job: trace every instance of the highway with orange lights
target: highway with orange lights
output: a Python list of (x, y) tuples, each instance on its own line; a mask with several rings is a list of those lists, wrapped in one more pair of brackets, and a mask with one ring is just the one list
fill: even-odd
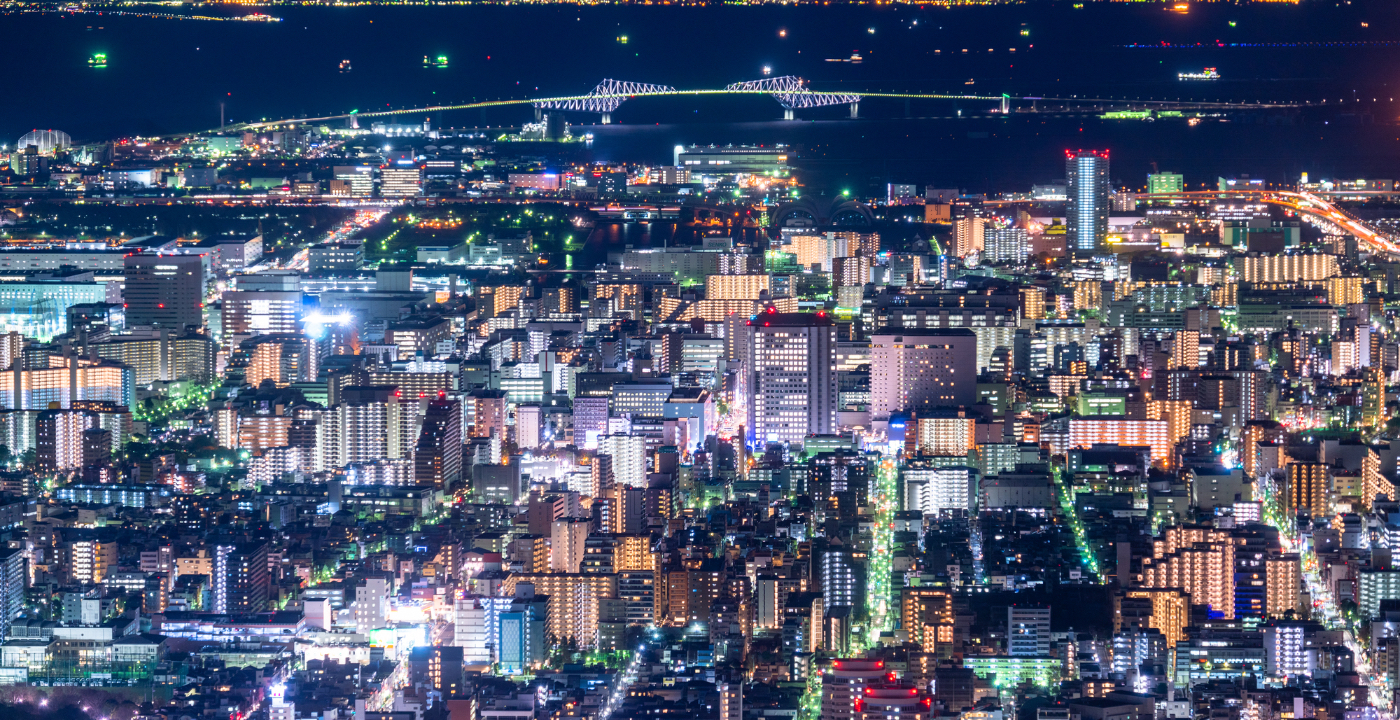
[(1206, 201), (1216, 199), (1239, 200), (1272, 204), (1288, 208), (1334, 226), (1344, 232), (1352, 234), (1376, 251), (1400, 256), (1400, 248), (1391, 236), (1372, 227), (1348, 211), (1315, 193), (1277, 190), (1237, 190), (1233, 191), (1190, 191), (1171, 193), (1140, 193), (1136, 195), (1138, 200), (1165, 200)]

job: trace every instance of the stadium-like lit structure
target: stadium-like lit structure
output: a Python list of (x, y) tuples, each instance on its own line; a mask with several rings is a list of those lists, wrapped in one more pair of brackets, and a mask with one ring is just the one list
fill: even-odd
[(37, 146), (39, 153), (45, 155), (66, 149), (71, 146), (71, 139), (69, 135), (61, 131), (53, 130), (41, 130), (35, 129), (20, 138), (16, 146), (20, 151), (30, 145)]

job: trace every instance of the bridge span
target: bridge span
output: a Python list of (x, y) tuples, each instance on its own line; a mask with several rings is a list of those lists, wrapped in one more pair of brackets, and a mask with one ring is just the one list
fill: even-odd
[(537, 98), (510, 98), (428, 106), (254, 122), (223, 128), (257, 130), (289, 125), (350, 119), (388, 117), (410, 113), (428, 113), (512, 106), (532, 105), (537, 111), (552, 109), (600, 114), (605, 124), (623, 102), (636, 98), (673, 96), (768, 95), (783, 107), (785, 119), (794, 119), (796, 110), (838, 105), (849, 105), (852, 117), (857, 117), (860, 100), (867, 98), (949, 101), (984, 101), (998, 103), (992, 112), (1003, 114), (1024, 110), (1045, 111), (1040, 104), (1056, 105), (1077, 112), (1109, 109), (1199, 111), (1234, 111), (1302, 108), (1313, 104), (1304, 102), (1191, 101), (1156, 99), (989, 95), (923, 92), (839, 91), (812, 90), (805, 79), (793, 76), (781, 76), (733, 83), (718, 89), (679, 89), (669, 86), (606, 79), (586, 94)]

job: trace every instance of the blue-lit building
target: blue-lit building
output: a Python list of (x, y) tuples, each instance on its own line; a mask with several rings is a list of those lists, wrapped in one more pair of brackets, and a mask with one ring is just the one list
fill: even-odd
[(1110, 204), (1109, 155), (1107, 150), (1066, 150), (1066, 176), (1068, 191), (1066, 218), (1068, 250), (1079, 256), (1090, 256), (1101, 248), (1108, 234)]
[(533, 664), (545, 658), (545, 617), (547, 599), (540, 597), (533, 600), (517, 599), (509, 610), (500, 614), (499, 648), (498, 659), (501, 674), (520, 674)]
[(36, 278), (10, 282), (0, 282), (0, 333), (16, 332), (45, 341), (68, 331), (68, 308), (77, 305), (101, 303), (107, 299), (106, 284), (90, 281), (75, 281), (67, 279), (48, 280)]

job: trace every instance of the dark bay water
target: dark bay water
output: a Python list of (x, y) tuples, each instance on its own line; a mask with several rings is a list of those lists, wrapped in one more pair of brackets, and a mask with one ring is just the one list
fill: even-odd
[[(476, 99), (582, 93), (606, 77), (702, 89), (762, 76), (762, 68), (809, 78), (814, 88), (1025, 95), (1329, 101), (1326, 109), (1258, 114), (1188, 127), (1181, 121), (1109, 121), (1078, 117), (985, 117), (990, 101), (865, 100), (860, 121), (845, 120), (845, 107), (802, 112), (797, 123), (774, 122), (781, 110), (769, 98), (654, 98), (629, 101), (613, 116), (619, 125), (593, 128), (597, 159), (664, 162), (675, 143), (794, 143), (808, 182), (865, 193), (885, 182), (955, 185), (978, 191), (1017, 189), (1062, 175), (1062, 150), (1071, 147), (1110, 147), (1115, 178), (1132, 186), (1153, 168), (1182, 171), (1193, 185), (1241, 172), (1285, 182), (1298, 174), (1387, 177), (1400, 176), (1400, 135), (1394, 126), (1400, 94), (1400, 6), (1371, 1), (1290, 5), (1201, 4), (1182, 16), (1158, 4), (1040, 4), (956, 9), (848, 6), (671, 7), (477, 6), (464, 7), (268, 8), (282, 23), (179, 21), (94, 15), (2, 15), (11, 83), (0, 109), (0, 139), (9, 142), (34, 127), (64, 129), (80, 142), (136, 133), (153, 134), (217, 126), (221, 101), (231, 121), (410, 107)], [(445, 113), (432, 119), (438, 126), (513, 125), (531, 117), (527, 107)], [(1176, 73), (1216, 66), (1224, 79), (1212, 82), (1179, 82)], [(96, 51), (108, 54), (109, 67), (94, 71), (86, 61)], [(1206, 46), (1168, 49), (1122, 47), (1160, 42)], [(423, 56), (448, 56), (448, 68), (424, 68)], [(827, 62), (859, 52), (862, 63)], [(423, 114), (405, 110), (400, 120), (420, 121)], [(354, 70), (342, 75), (337, 65), (348, 58)], [(571, 122), (593, 122), (596, 116), (575, 115)]]

